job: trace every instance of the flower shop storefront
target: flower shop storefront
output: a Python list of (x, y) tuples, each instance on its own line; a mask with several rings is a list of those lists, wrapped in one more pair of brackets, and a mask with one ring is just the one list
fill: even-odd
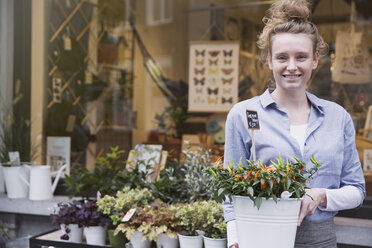
[[(265, 165), (254, 164), (258, 169), (243, 169), (238, 166), (224, 170), (214, 163), (224, 154), (225, 132), (225, 121), (229, 111), (237, 102), (260, 95), (273, 84), (270, 68), (261, 64), (257, 38), (263, 27), (262, 17), (274, 1), (222, 0), (2, 0), (0, 6), (0, 246), (13, 247), (67, 246), (72, 242), (77, 248), (85, 245), (123, 247), (123, 243), (130, 243), (135, 247), (150, 247), (158, 243), (158, 247), (220, 247), (226, 247), (226, 227), (220, 202), (225, 195), (241, 195), (254, 198), (254, 205), (260, 207), (265, 198), (280, 199), (282, 191), (289, 191), (299, 199), (305, 193), (299, 185), (306, 184), (305, 175), (307, 168), (286, 166), (279, 176)], [(372, 49), (372, 6), (369, 0), (314, 0), (311, 18), (330, 47), (329, 54), (321, 59), (306, 89), (321, 98), (335, 102), (345, 108), (353, 120), (356, 132), (356, 145), (366, 181), (366, 200), (360, 209), (341, 211), (335, 218), (339, 247), (371, 246), (372, 217), (370, 211), (372, 204), (372, 64), (369, 54)], [(99, 240), (92, 241), (88, 236), (91, 229), (103, 229)]]

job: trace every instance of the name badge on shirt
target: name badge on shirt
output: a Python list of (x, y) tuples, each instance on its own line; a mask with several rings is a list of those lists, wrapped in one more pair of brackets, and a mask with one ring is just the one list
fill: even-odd
[(246, 110), (246, 114), (248, 123), (248, 129), (254, 129), (258, 130), (260, 129), (259, 120), (258, 116), (257, 111), (251, 110)]

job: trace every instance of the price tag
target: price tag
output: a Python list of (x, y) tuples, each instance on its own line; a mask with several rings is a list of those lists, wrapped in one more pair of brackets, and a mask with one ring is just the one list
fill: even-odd
[(122, 219), (122, 222), (126, 222), (130, 220), (130, 219), (134, 214), (136, 210), (136, 208), (133, 208), (129, 210), (128, 211)]
[(260, 128), (258, 116), (257, 111), (251, 110), (246, 110), (247, 119), (248, 123), (248, 129), (255, 129), (259, 130)]

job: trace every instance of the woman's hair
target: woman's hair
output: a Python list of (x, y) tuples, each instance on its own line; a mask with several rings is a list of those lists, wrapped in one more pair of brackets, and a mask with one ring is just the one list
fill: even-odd
[(268, 56), (271, 52), (271, 43), (273, 36), (280, 33), (303, 34), (309, 35), (312, 40), (314, 53), (317, 51), (321, 57), (328, 53), (328, 46), (320, 35), (316, 26), (308, 20), (311, 18), (310, 3), (306, 0), (279, 0), (272, 4), (263, 20), (265, 26), (261, 34), (259, 35), (257, 44), (261, 51), (261, 58), (263, 63), (267, 63)]

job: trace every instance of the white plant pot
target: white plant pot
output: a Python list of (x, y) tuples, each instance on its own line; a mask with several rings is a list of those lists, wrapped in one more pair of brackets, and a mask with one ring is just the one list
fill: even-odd
[(233, 201), (236, 223), (238, 242), (240, 247), (251, 247), (270, 248), (274, 247), (279, 248), (283, 248), (294, 247), (297, 228), (297, 224), (301, 203), (301, 199), (278, 199), (277, 203), (271, 199), (267, 200), (262, 198), (262, 203), (259, 210), (257, 208), (249, 197), (239, 196), (233, 196)]
[(143, 234), (144, 233), (140, 232), (136, 231), (130, 239), (130, 243), (132, 244), (133, 248), (149, 248), (151, 247), (151, 243), (148, 239), (142, 240)]
[(178, 238), (172, 238), (167, 235), (163, 233), (164, 234), (160, 234), (157, 238), (156, 245), (157, 243), (157, 248), (177, 248), (179, 247), (179, 243)]
[(4, 176), (6, 189), (8, 198), (24, 198), (28, 197), (28, 185), (25, 183), (29, 181), (25, 168), (22, 166), (18, 166), (14, 167), (3, 167)]
[[(82, 243), (83, 233), (83, 228), (78, 226), (78, 224), (72, 224), (64, 225), (66, 224), (61, 224), (61, 228), (62, 234), (66, 234), (69, 236), (69, 239), (64, 241), (70, 242), (81, 243)], [(67, 234), (66, 228), (67, 225), (70, 230)]]
[(106, 228), (101, 226), (91, 226), (87, 227), (84, 227), (84, 231), (86, 239), (87, 244), (96, 245), (105, 245), (106, 241)]
[(204, 247), (207, 248), (226, 248), (227, 246), (227, 238), (223, 238), (217, 239), (210, 238), (203, 236), (204, 243)]
[(180, 234), (178, 234), (179, 241), (180, 245), (180, 248), (202, 248), (203, 246), (203, 236), (199, 235), (200, 236), (187, 236)]

